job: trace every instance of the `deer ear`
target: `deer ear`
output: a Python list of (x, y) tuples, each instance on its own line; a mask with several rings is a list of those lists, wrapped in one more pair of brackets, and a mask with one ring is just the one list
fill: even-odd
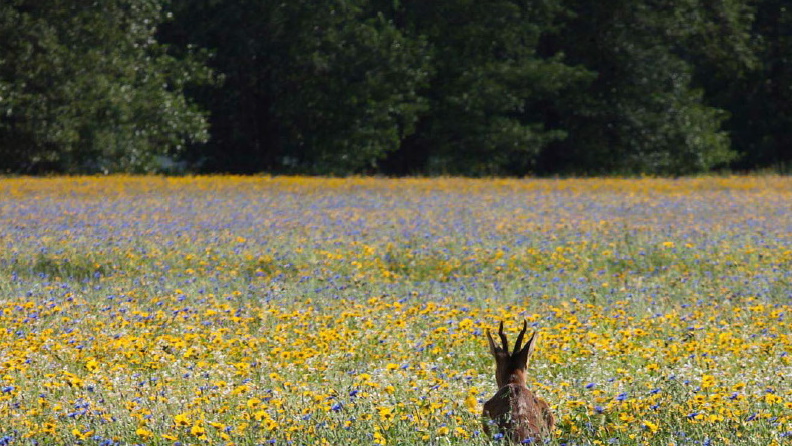
[(526, 368), (529, 360), (535, 348), (538, 338), (538, 332), (535, 331), (530, 338), (527, 343), (520, 351), (516, 353), (516, 364), (522, 368)]

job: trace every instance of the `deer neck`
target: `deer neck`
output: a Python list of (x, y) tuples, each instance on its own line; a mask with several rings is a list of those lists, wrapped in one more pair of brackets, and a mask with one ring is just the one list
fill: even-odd
[(518, 369), (512, 371), (509, 375), (507, 380), (507, 384), (513, 384), (522, 386), (526, 386), (526, 380), (524, 371)]
[(518, 369), (509, 370), (509, 369), (498, 370), (498, 372), (496, 375), (496, 380), (499, 388), (508, 385), (512, 384), (524, 386), (526, 385), (526, 381), (525, 374), (524, 370)]

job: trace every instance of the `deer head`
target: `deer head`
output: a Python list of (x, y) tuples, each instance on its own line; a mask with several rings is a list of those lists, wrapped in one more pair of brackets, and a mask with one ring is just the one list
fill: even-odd
[(517, 338), (514, 349), (510, 354), (507, 338), (503, 331), (503, 323), (501, 320), (498, 333), (503, 345), (499, 348), (495, 343), (488, 329), (487, 334), (489, 343), (490, 351), (495, 359), (496, 365), (496, 380), (499, 388), (511, 383), (525, 385), (525, 371), (527, 368), (528, 361), (534, 350), (537, 337), (536, 330), (523, 348), (522, 345), (523, 338), (527, 329), (527, 321), (524, 321), (522, 329)]

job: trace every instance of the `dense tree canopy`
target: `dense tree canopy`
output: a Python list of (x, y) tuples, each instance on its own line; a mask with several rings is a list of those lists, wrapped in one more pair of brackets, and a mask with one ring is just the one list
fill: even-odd
[[(564, 53), (567, 63), (580, 64), (597, 73), (596, 80), (558, 103), (559, 126), (567, 130), (570, 137), (547, 147), (543, 155), (544, 169), (550, 172), (560, 169), (576, 173), (623, 173), (650, 172), (664, 174), (681, 174), (707, 170), (733, 160), (736, 154), (722, 125), (728, 113), (705, 103), (702, 90), (693, 82), (696, 66), (687, 60), (693, 54), (712, 58), (730, 36), (707, 28), (714, 21), (708, 8), (698, 2), (678, 2), (673, 9), (661, 2), (637, 2), (630, 0), (611, 0), (596, 2), (585, 0), (571, 0), (566, 2), (573, 12), (566, 17), (557, 31), (544, 33), (543, 50), (546, 54)], [(730, 78), (735, 68), (725, 63), (717, 70)]]
[(782, 0), (684, 0), (671, 3), (648, 0), (431, 0), (343, 0), (275, 2), (263, 0), (111, 0), (85, 3), (74, 0), (9, 0), (0, 5), (0, 170), (7, 172), (199, 171), (203, 172), (349, 174), (357, 173), (498, 175), (687, 174), (722, 168), (790, 168), (792, 156), (792, 13)]
[(156, 26), (167, 18), (158, 0), (104, 0), (100, 2), (85, 2), (77, 0), (9, 0), (0, 4), (0, 168), (23, 172), (42, 170), (102, 172), (111, 171), (143, 171), (155, 168), (155, 157), (177, 153), (189, 142), (205, 142), (208, 137), (205, 116), (181, 92), (188, 82), (208, 80), (209, 70), (191, 59), (178, 60), (168, 55), (164, 46), (155, 40)]

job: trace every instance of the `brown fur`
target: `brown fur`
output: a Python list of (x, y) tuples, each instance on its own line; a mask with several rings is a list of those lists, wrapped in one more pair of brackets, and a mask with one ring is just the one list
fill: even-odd
[(499, 335), (503, 346), (497, 348), (488, 330), (487, 334), (491, 352), (496, 360), (496, 379), (499, 389), (495, 395), (483, 405), (484, 431), (490, 435), (490, 424), (494, 424), (507, 440), (518, 443), (528, 440), (538, 441), (551, 435), (555, 424), (555, 419), (547, 402), (537, 396), (526, 385), (525, 372), (529, 358), (535, 346), (536, 334), (535, 332), (524, 348), (520, 348), (528, 323), (524, 322), (523, 328), (517, 339), (513, 353), (509, 353), (508, 342), (503, 331), (502, 321), (499, 327)]

